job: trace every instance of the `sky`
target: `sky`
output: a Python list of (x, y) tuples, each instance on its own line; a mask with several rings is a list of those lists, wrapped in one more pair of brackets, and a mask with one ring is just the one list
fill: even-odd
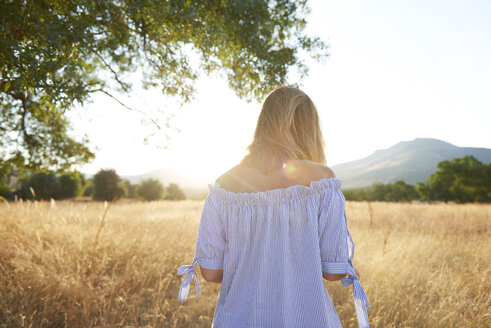
[[(309, 60), (310, 73), (300, 86), (314, 102), (319, 112), (325, 141), (328, 166), (363, 158), (377, 150), (387, 148), (399, 142), (422, 138), (435, 138), (463, 147), (491, 147), (491, 1), (384, 1), (318, 0), (310, 2), (311, 12), (308, 17), (307, 33), (321, 37), (329, 46), (329, 58), (320, 63)], [(145, 117), (139, 113), (125, 109), (104, 95), (96, 95), (91, 103), (69, 115), (76, 134), (87, 134), (96, 153), (96, 159), (89, 164), (78, 167), (82, 172), (92, 174), (103, 168), (114, 168), (121, 175), (137, 175), (161, 168), (177, 167), (189, 172), (191, 176), (209, 177), (210, 182), (240, 161), (252, 139), (261, 103), (248, 103), (238, 98), (222, 78), (202, 76), (196, 83), (197, 94), (194, 101), (181, 107), (158, 91), (143, 91), (137, 88), (125, 101), (134, 107), (142, 109), (165, 120), (166, 115), (173, 115), (169, 122), (171, 127), (151, 138), (148, 145), (143, 145), (143, 139), (157, 130), (153, 126), (140, 123)], [(165, 115), (155, 112), (158, 107)], [(138, 75), (133, 78), (137, 87)]]

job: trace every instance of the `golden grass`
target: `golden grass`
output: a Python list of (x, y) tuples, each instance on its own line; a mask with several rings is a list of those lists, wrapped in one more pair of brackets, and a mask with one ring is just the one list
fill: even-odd
[[(110, 208), (101, 229), (101, 222), (105, 210), (103, 203), (46, 202), (0, 203), (0, 327), (210, 327), (219, 286), (200, 279), (203, 294), (197, 300), (193, 283), (187, 302), (176, 300), (181, 278), (176, 274), (180, 265), (189, 264), (193, 257), (202, 201), (166, 202), (148, 203), (116, 203)], [(365, 202), (347, 202), (346, 209), (351, 233), (356, 244), (355, 263), (361, 274), (361, 279), (372, 306), (369, 316), (372, 327), (491, 327), (491, 307), (490, 260), (491, 250), (490, 225), (491, 205), (415, 204), (371, 203), (370, 208)], [(352, 297), (352, 288), (325, 281), (344, 327), (357, 327)]]

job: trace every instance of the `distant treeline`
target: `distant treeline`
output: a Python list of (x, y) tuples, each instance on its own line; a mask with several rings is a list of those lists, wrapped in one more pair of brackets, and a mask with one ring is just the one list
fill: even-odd
[(97, 172), (92, 179), (87, 179), (78, 171), (58, 174), (46, 172), (37, 172), (29, 174), (21, 178), (15, 189), (7, 183), (7, 176), (0, 174), (0, 196), (7, 200), (22, 199), (48, 200), (53, 199), (57, 200), (68, 199), (82, 196), (91, 197), (95, 200), (110, 201), (115, 197), (120, 198), (136, 198), (144, 200), (157, 200), (161, 199), (172, 200), (182, 200), (186, 198), (185, 194), (177, 184), (172, 183), (165, 188), (158, 179), (147, 179), (142, 181), (138, 184), (132, 184), (127, 180), (121, 179), (114, 169), (108, 169)]
[(466, 157), (439, 162), (437, 165), (438, 170), (434, 173), (424, 182), (418, 182), (415, 187), (400, 180), (390, 184), (375, 183), (368, 187), (355, 189), (343, 190), (346, 199), (358, 201), (380, 201), (409, 202), (413, 200), (430, 201), (442, 201), (446, 202), (451, 201), (459, 203), (474, 202), (491, 202), (491, 163), (485, 164), (482, 163), (472, 156), (464, 156)]

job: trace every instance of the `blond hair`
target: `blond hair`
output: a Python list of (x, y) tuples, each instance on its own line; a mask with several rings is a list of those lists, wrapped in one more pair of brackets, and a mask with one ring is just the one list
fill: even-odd
[(247, 166), (253, 167), (268, 175), (277, 170), (287, 161), (292, 159), (309, 160), (320, 163), (325, 164), (324, 142), (320, 126), (318, 112), (312, 100), (301, 90), (291, 87), (280, 87), (270, 93), (264, 102), (258, 120), (252, 143), (247, 148), (249, 154), (242, 159), (241, 163)]

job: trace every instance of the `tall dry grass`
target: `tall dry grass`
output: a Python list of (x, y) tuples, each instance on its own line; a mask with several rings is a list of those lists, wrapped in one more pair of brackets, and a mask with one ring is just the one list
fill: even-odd
[[(219, 286), (208, 283), (201, 278), (202, 296), (197, 300), (193, 284), (187, 301), (183, 303), (176, 299), (182, 277), (176, 275), (179, 265), (189, 264), (193, 256), (202, 202), (186, 202), (116, 203), (106, 212), (102, 203), (46, 202), (0, 203), (0, 327), (210, 327)], [(369, 316), (372, 327), (491, 327), (491, 312), (490, 257), (491, 253), (490, 224), (491, 205), (404, 204), (348, 202), (346, 209), (351, 233), (356, 244), (355, 264), (361, 273), (361, 279), (372, 306)], [(325, 281), (344, 327), (357, 327), (351, 289)]]

